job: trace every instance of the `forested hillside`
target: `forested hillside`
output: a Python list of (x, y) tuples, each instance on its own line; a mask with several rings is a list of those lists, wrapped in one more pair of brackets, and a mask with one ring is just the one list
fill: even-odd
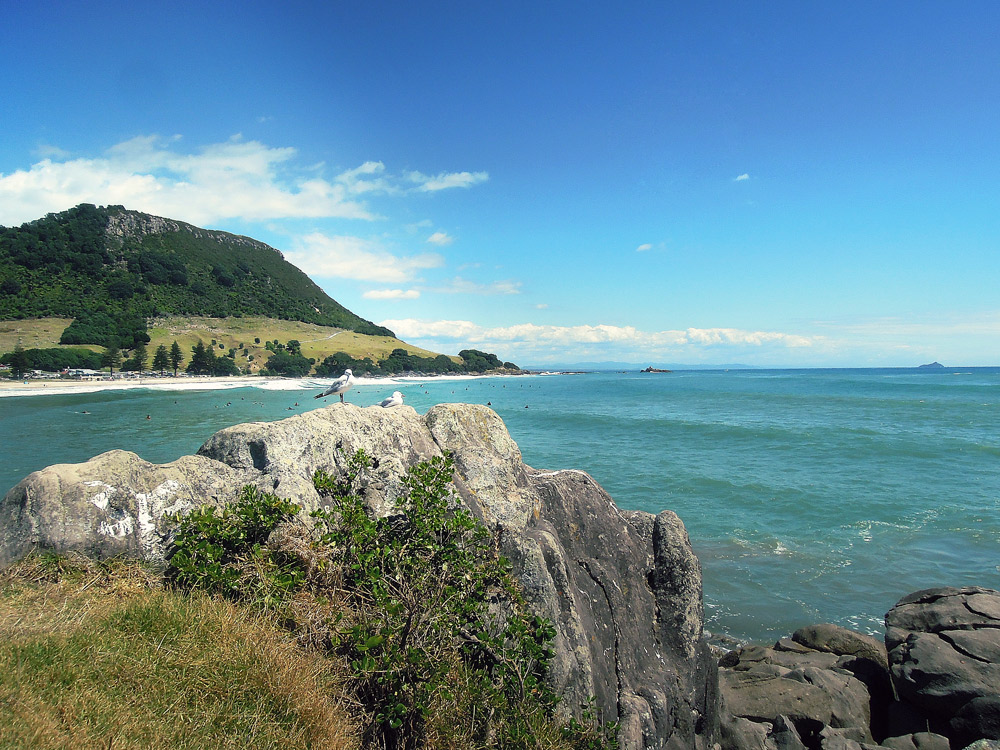
[(69, 210), (13, 228), (0, 227), (0, 320), (42, 317), (71, 317), (75, 319), (63, 333), (61, 343), (131, 346), (149, 340), (146, 329), (148, 319), (163, 315), (233, 317), (253, 315), (332, 326), (370, 335), (393, 336), (392, 332), (354, 314), (329, 297), (298, 268), (284, 260), (280, 252), (256, 240), (131, 211), (119, 206), (100, 207), (83, 204)]

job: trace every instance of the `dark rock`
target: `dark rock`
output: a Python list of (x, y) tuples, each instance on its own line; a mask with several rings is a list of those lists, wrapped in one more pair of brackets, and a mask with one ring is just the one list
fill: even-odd
[(858, 633), (833, 624), (820, 624), (805, 627), (798, 630), (791, 636), (793, 641), (806, 647), (843, 656), (847, 655), (867, 658), (884, 668), (888, 668), (887, 654), (885, 645), (870, 636)]
[[(864, 636), (831, 626), (800, 629), (793, 639), (780, 639), (773, 648), (754, 645), (735, 650), (720, 660), (720, 690), (722, 695), (723, 749), (728, 750), (748, 750), (763, 741), (768, 748), (774, 748), (779, 726), (793, 726), (797, 739), (811, 750), (864, 750), (875, 745), (876, 738), (884, 735), (884, 721), (880, 714), (874, 723), (876, 734), (872, 733), (874, 711), (882, 711), (891, 697), (888, 672), (869, 656), (878, 654)], [(795, 744), (790, 735), (784, 735), (784, 741)], [(869, 685), (876, 688), (875, 699)], [(812, 646), (821, 646), (826, 650), (817, 650)]]
[(1000, 740), (1000, 694), (975, 698), (963, 706), (949, 722), (952, 736), (956, 739), (956, 746), (962, 747), (979, 739)]
[(948, 738), (938, 734), (927, 732), (917, 732), (908, 734), (886, 738), (880, 745), (893, 750), (950, 750), (950, 744)]
[(932, 729), (948, 736), (954, 746), (961, 747), (980, 737), (1000, 738), (1000, 638), (1000, 592), (978, 587), (928, 589), (904, 597), (886, 616), (886, 641), (894, 686), (901, 700), (912, 707)]

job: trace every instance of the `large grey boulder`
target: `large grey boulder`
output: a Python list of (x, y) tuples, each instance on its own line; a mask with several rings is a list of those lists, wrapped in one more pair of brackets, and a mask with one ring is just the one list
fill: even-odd
[(9, 491), (0, 504), (0, 569), (36, 548), (65, 552), (76, 551), (99, 559), (121, 555), (161, 562), (172, 532), (166, 517), (169, 513), (183, 513), (202, 504), (221, 504), (235, 499), (241, 486), (255, 479), (251, 474), (201, 456), (186, 456), (168, 464), (154, 465), (127, 451), (113, 450), (80, 464), (56, 464), (30, 475)]
[(948, 736), (954, 747), (962, 747), (978, 739), (1000, 739), (1000, 592), (978, 587), (927, 589), (902, 598), (886, 616), (886, 642), (893, 682), (901, 701), (909, 705), (930, 724), (932, 730)]
[(571, 711), (593, 696), (604, 720), (620, 722), (619, 739), (622, 748), (711, 748), (718, 728), (716, 667), (702, 636), (701, 573), (682, 522), (672, 513), (623, 512), (589, 475), (577, 470), (539, 471), (525, 465), (502, 420), (488, 407), (441, 404), (422, 416), (406, 406), (389, 409), (337, 404), (277, 422), (239, 425), (214, 434), (195, 455), (158, 467), (124, 451), (114, 451), (81, 464), (49, 467), (26, 478), (0, 502), (0, 565), (7, 565), (34, 547), (104, 556), (123, 554), (161, 562), (169, 541), (168, 512), (184, 512), (199, 504), (228, 502), (248, 482), (313, 510), (322, 502), (311, 482), (315, 470), (338, 472), (352, 453), (361, 448), (378, 461), (364, 499), (377, 512), (388, 512), (400, 491), (399, 478), (405, 468), (447, 450), (456, 460), (455, 490), (463, 503), (487, 525), (512, 563), (532, 607), (555, 622), (557, 632), (551, 680)]

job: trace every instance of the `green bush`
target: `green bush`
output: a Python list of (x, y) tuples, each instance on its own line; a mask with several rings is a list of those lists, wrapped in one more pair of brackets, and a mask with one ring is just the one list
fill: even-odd
[(250, 601), (267, 606), (278, 606), (303, 582), (304, 572), (293, 563), (278, 559), (265, 547), (268, 536), (278, 524), (293, 517), (300, 509), (298, 505), (246, 484), (242, 490), (237, 502), (227, 504), (219, 511), (213, 506), (203, 506), (182, 517), (172, 517), (177, 525), (167, 569), (167, 578), (183, 589), (200, 589), (236, 600)]
[[(318, 511), (322, 543), (334, 551), (333, 561), (340, 569), (343, 588), (356, 615), (354, 624), (342, 633), (337, 650), (351, 661), (357, 695), (373, 716), (367, 740), (390, 747), (416, 747), (431, 729), (439, 734), (446, 726), (428, 726), (432, 708), (443, 703), (472, 707), (462, 722), (462, 730), (480, 743), (492, 736), (501, 748), (525, 745), (541, 723), (549, 721), (558, 699), (542, 681), (553, 653), (550, 644), (556, 632), (550, 623), (528, 611), (505, 559), (498, 555), (489, 532), (469, 513), (451, 500), (453, 467), (450, 457), (436, 457), (410, 468), (403, 481), (405, 492), (396, 502), (397, 516), (375, 519), (367, 512), (358, 489), (373, 462), (361, 451), (350, 458), (344, 478), (317, 472), (314, 482), (321, 495), (332, 503), (329, 510)], [(455, 696), (456, 684), (472, 695)]]
[[(562, 725), (553, 718), (558, 699), (544, 680), (553, 652), (554, 626), (528, 610), (507, 561), (499, 555), (491, 534), (453, 498), (453, 462), (448, 455), (419, 463), (407, 471), (392, 515), (380, 518), (369, 511), (363, 498), (375, 461), (361, 450), (347, 457), (343, 473), (315, 472), (314, 485), (327, 506), (313, 513), (315, 529), (288, 526), (277, 536), (271, 532), (298, 512), (299, 506), (246, 485), (237, 501), (222, 508), (203, 507), (179, 519), (167, 575), (178, 587), (202, 589), (270, 610), (306, 644), (323, 647), (345, 665), (353, 700), (359, 705), (365, 745), (391, 750), (424, 747), (485, 748), (574, 748), (586, 750), (613, 746), (613, 725), (603, 730), (591, 715)], [(306, 630), (323, 628), (323, 638), (311, 638)]]

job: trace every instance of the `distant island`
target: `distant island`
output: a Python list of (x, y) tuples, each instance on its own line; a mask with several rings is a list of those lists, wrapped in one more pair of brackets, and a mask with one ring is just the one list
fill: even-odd
[(919, 365), (919, 369), (944, 369), (944, 365), (936, 361), (932, 362), (933, 363)]
[(668, 373), (673, 372), (669, 369), (665, 369), (655, 368), (650, 366), (640, 371), (640, 372), (647, 373)]

